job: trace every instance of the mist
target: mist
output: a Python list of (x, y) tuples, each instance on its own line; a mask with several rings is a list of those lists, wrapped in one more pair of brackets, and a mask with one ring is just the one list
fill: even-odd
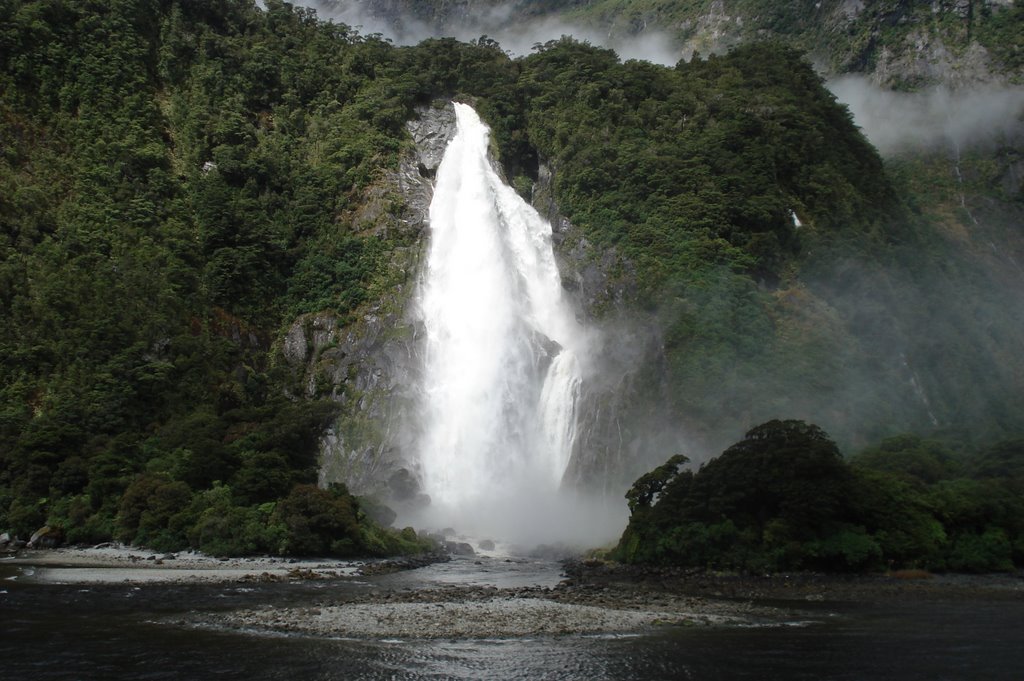
[(524, 19), (516, 15), (516, 6), (512, 3), (484, 9), (475, 9), (472, 17), (450, 22), (443, 30), (409, 17), (403, 17), (395, 22), (391, 22), (374, 13), (361, 2), (338, 0), (308, 0), (294, 4), (315, 9), (319, 17), (347, 24), (358, 28), (362, 35), (378, 33), (398, 45), (413, 45), (429, 38), (452, 37), (462, 41), (469, 41), (485, 36), (497, 41), (505, 51), (513, 56), (528, 55), (536, 45), (567, 36), (595, 45), (612, 49), (624, 60), (636, 59), (673, 67), (684, 53), (668, 34), (656, 31), (646, 31), (640, 35), (616, 36), (571, 23), (555, 17), (536, 17)]
[(489, 539), (515, 551), (532, 549), (540, 545), (557, 545), (577, 550), (612, 544), (620, 537), (628, 519), (628, 509), (621, 494), (611, 497), (566, 490), (557, 495), (531, 495), (527, 498), (517, 496), (509, 489), (506, 494), (454, 507), (435, 502), (428, 506), (411, 511), (400, 510), (396, 526), (408, 524), (435, 531), (450, 527), (462, 538), (476, 540)]
[(915, 150), (959, 149), (993, 143), (1024, 134), (1024, 88), (990, 84), (955, 90), (942, 85), (911, 93), (886, 90), (874, 84), (866, 76), (848, 75), (830, 80), (827, 85), (840, 102), (848, 107), (856, 123), (874, 146), (885, 156)]

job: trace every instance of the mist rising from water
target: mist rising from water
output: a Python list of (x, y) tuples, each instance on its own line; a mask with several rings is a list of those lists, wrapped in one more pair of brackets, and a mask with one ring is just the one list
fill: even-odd
[(426, 334), (423, 399), (420, 411), (423, 427), (419, 460), (422, 486), (432, 501), (422, 522), (512, 541), (551, 541), (580, 536), (580, 528), (570, 528), (573, 506), (559, 490), (573, 448), (587, 339), (563, 293), (552, 250), (550, 225), (497, 175), (488, 158), (489, 131), (470, 106), (455, 103), (458, 127), (439, 168), (429, 218), (431, 232), (428, 257), (422, 280), (419, 308)]

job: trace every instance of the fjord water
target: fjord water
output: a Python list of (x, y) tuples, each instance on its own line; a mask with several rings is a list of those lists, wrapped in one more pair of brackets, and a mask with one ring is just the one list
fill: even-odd
[(546, 527), (559, 518), (571, 524), (572, 513), (559, 506), (564, 499), (559, 487), (575, 443), (578, 404), (586, 354), (586, 335), (563, 292), (551, 244), (552, 227), (498, 175), (489, 158), (489, 130), (470, 106), (456, 102), (457, 130), (440, 164), (429, 214), (430, 245), (420, 289), (419, 310), (426, 334), (419, 465), (424, 490), (431, 498), (430, 518), (435, 524), (455, 526), (461, 531), (515, 540), (535, 539), (538, 522), (524, 519), (529, 510), (545, 509)]
[(801, 679), (932, 681), (939, 679), (1017, 680), (1024, 665), (1024, 602), (1020, 599), (955, 599), (927, 602), (880, 602), (876, 604), (789, 604), (801, 610), (799, 625), (775, 627), (670, 627), (634, 636), (554, 636), (502, 639), (444, 640), (361, 640), (291, 635), (269, 635), (241, 630), (197, 629), (168, 622), (201, 612), (253, 607), (310, 607), (353, 590), (424, 588), (448, 583), (543, 584), (558, 578), (559, 566), (545, 562), (521, 563), (510, 573), (479, 572), (472, 558), (408, 572), (360, 580), (259, 584), (193, 585), (68, 585), (29, 583), (21, 570), (0, 563), (0, 678), (52, 680), (245, 679), (554, 679), (595, 681), (606, 679), (780, 680)]

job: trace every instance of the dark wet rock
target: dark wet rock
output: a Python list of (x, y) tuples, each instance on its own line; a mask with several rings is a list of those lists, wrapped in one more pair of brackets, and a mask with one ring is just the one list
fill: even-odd
[(416, 168), (418, 173), (425, 177), (433, 177), (441, 162), (448, 143), (455, 133), (456, 121), (450, 103), (440, 101), (434, 106), (417, 109), (417, 117), (407, 123), (407, 128), (416, 146)]
[(398, 469), (388, 478), (387, 485), (392, 498), (401, 501), (408, 501), (416, 499), (421, 494), (421, 489), (419, 481), (415, 476), (408, 468), (403, 467)]
[(447, 562), (452, 559), (448, 554), (442, 551), (434, 551), (421, 554), (369, 562), (363, 565), (359, 570), (360, 574), (366, 576), (381, 574), (385, 574), (424, 567), (436, 563)]
[(552, 225), (554, 250), (564, 289), (585, 322), (601, 328), (590, 349), (593, 363), (603, 370), (583, 383), (578, 408), (577, 440), (562, 483), (576, 488), (603, 492), (628, 486), (636, 477), (663, 461), (665, 451), (678, 451), (687, 434), (678, 431), (678, 418), (666, 412), (669, 400), (664, 344), (656, 315), (642, 312), (635, 302), (639, 289), (635, 265), (615, 247), (597, 247), (586, 238), (585, 231), (563, 216), (553, 195), (558, 169), (549, 163), (541, 163), (534, 188), (533, 205)]
[(461, 556), (472, 556), (476, 555), (474, 549), (469, 543), (463, 542), (446, 541), (444, 544), (445, 549), (451, 554)]
[(495, 544), (493, 540), (485, 539), (479, 542), (478, 546), (481, 550), (488, 551), (493, 551), (495, 548)]
[(0, 535), (0, 548), (4, 548), (11, 542), (11, 538), (9, 533), (5, 532)]

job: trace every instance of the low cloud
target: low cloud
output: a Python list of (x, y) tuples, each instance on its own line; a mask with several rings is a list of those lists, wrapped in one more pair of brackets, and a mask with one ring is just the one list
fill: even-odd
[(655, 31), (646, 31), (640, 35), (616, 36), (567, 22), (556, 17), (522, 18), (516, 15), (515, 5), (511, 3), (474, 11), (473, 17), (448, 23), (443, 30), (416, 19), (404, 17), (391, 21), (375, 13), (364, 2), (337, 0), (305, 0), (294, 4), (315, 9), (319, 17), (358, 27), (361, 34), (379, 33), (398, 45), (412, 45), (432, 37), (452, 37), (465, 41), (473, 40), (485, 35), (499, 42), (503, 49), (515, 56), (528, 55), (535, 46), (565, 36), (615, 50), (622, 59), (640, 59), (673, 67), (684, 53), (667, 34)]
[(896, 92), (880, 88), (863, 76), (848, 75), (831, 80), (827, 85), (839, 101), (849, 108), (857, 125), (884, 156), (904, 151), (945, 148), (959, 149), (999, 141), (1024, 134), (1024, 87), (985, 85), (954, 90), (942, 85), (912, 93)]

